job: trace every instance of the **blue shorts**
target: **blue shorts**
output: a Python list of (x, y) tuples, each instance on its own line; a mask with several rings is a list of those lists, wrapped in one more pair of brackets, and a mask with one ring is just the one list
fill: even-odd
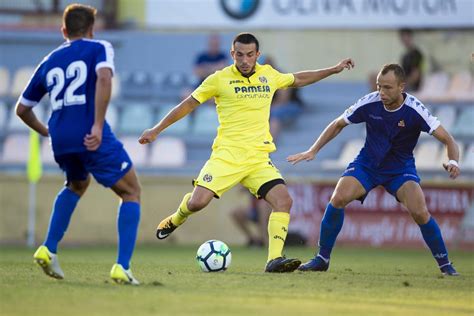
[(394, 172), (376, 170), (356, 162), (351, 162), (342, 175), (342, 177), (347, 176), (355, 177), (362, 185), (366, 191), (365, 195), (358, 199), (362, 203), (369, 192), (374, 188), (379, 185), (383, 186), (386, 190), (396, 198), (397, 198), (396, 194), (399, 188), (407, 181), (414, 181), (420, 184), (420, 179), (415, 168), (410, 167)]
[(132, 168), (132, 162), (124, 148), (122, 146), (118, 146), (113, 150), (103, 151), (99, 149), (99, 151), (91, 151), (63, 154), (55, 156), (56, 161), (65, 173), (66, 177), (66, 185), (73, 181), (85, 181), (90, 173), (93, 175), (97, 182), (106, 187), (111, 187), (127, 173)]

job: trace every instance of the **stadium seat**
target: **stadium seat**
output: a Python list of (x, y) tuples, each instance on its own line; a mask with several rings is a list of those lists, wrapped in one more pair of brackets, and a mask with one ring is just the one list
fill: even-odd
[(29, 134), (27, 133), (23, 133), (19, 134), (10, 134), (6, 137), (3, 149), (3, 153), (1, 161), (5, 164), (11, 164), (18, 165), (25, 164), (28, 158), (28, 154)]
[(9, 70), (5, 67), (0, 67), (0, 100), (1, 100), (7, 97), (10, 86), (10, 75)]
[(428, 74), (424, 80), (420, 89), (418, 92), (414, 93), (416, 97), (424, 102), (431, 101), (443, 101), (446, 97), (449, 81), (449, 75), (444, 72), (435, 72), (437, 73)]
[(138, 141), (136, 137), (130, 136), (124, 136), (119, 139), (123, 144), (133, 163), (137, 167), (145, 167), (148, 163), (148, 152), (149, 146), (141, 145)]
[(452, 130), (452, 133), (456, 136), (462, 136), (473, 137), (474, 135), (474, 129), (472, 125), (474, 121), (474, 107), (472, 106), (468, 106), (470, 107), (463, 108)]
[(474, 100), (474, 88), (473, 84), (474, 84), (472, 76), (469, 71), (463, 71), (453, 75), (446, 95), (446, 100), (461, 101), (465, 101)]
[(186, 162), (186, 147), (184, 143), (180, 138), (172, 137), (161, 137), (153, 144), (150, 162), (150, 166), (157, 167), (178, 167), (183, 166)]
[(442, 126), (448, 131), (451, 131), (456, 120), (456, 109), (455, 107), (448, 104), (449, 105), (439, 105), (437, 109), (434, 114), (441, 122)]
[(338, 158), (334, 160), (325, 160), (321, 162), (322, 169), (327, 170), (339, 170), (345, 168), (358, 154), (364, 145), (364, 140), (360, 139), (354, 139), (347, 142), (342, 149), (340, 154)]
[(205, 104), (200, 106), (195, 110), (196, 112), (194, 119), (193, 129), (194, 133), (200, 135), (204, 135), (215, 136), (217, 132), (217, 128), (219, 124), (218, 121), (216, 110), (214, 105), (209, 105)]
[(440, 157), (441, 155), (439, 142), (430, 140), (417, 145), (414, 152), (415, 162), (418, 170), (435, 170), (441, 167), (440, 162)]
[(142, 133), (146, 129), (152, 127), (155, 123), (154, 109), (150, 105), (143, 103), (128, 103), (123, 107), (120, 119), (119, 129), (121, 133), (132, 134), (137, 135)]
[(182, 92), (187, 85), (187, 78), (184, 74), (180, 73), (172, 72), (174, 73), (164, 74), (159, 73), (154, 75), (155, 81), (153, 92), (153, 96), (162, 101), (176, 103), (181, 97)]
[(15, 99), (17, 99), (23, 91), (34, 72), (34, 68), (32, 67), (26, 66), (18, 69), (13, 75), (13, 82), (12, 84), (10, 96)]

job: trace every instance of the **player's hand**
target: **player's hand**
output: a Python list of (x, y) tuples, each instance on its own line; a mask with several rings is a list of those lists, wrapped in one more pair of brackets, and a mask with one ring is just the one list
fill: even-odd
[(338, 73), (344, 70), (344, 69), (348, 69), (349, 70), (355, 67), (355, 65), (354, 61), (350, 58), (346, 58), (338, 63), (334, 68), (336, 73)]
[(146, 129), (139, 138), (138, 141), (141, 144), (147, 144), (152, 143), (156, 139), (158, 135), (156, 133), (153, 129)]
[(84, 146), (85, 144), (87, 150), (91, 151), (95, 151), (96, 150), (100, 147), (102, 140), (102, 132), (103, 128), (95, 124), (92, 127), (90, 134), (86, 134), (84, 138)]
[(310, 161), (314, 159), (315, 155), (316, 154), (309, 150), (308, 151), (302, 152), (297, 154), (291, 155), (287, 157), (287, 162), (289, 162), (293, 165), (294, 165), (299, 162), (304, 160), (306, 161)]
[(453, 164), (447, 163), (443, 163), (443, 165), (444, 169), (448, 172), (451, 179), (453, 179), (457, 178), (460, 174), (460, 168), (457, 166)]

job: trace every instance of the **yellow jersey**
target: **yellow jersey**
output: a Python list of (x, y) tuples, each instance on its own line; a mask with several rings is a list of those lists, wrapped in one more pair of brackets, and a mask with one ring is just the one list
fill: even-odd
[(202, 104), (212, 97), (215, 98), (216, 107), (219, 124), (216, 137), (212, 147), (214, 149), (220, 146), (227, 146), (260, 151), (271, 152), (276, 149), (269, 127), (270, 108), (273, 96), (277, 89), (285, 89), (294, 83), (294, 75), (290, 73), (282, 74), (269, 65), (261, 65), (257, 63), (255, 67), (255, 73), (248, 78), (244, 77), (233, 64), (207, 77), (197, 89), (192, 93), (192, 97)]

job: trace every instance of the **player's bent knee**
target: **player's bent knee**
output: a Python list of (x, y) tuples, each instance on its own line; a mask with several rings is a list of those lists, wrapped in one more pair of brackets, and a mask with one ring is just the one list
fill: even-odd
[(135, 186), (133, 187), (121, 192), (119, 195), (123, 201), (129, 201), (140, 202), (141, 193), (141, 189), (140, 186)]
[(418, 211), (409, 211), (411, 216), (417, 224), (421, 225), (426, 224), (429, 220), (431, 216), (429, 212), (425, 209)]
[(286, 197), (277, 199), (275, 203), (275, 205), (273, 205), (274, 211), (283, 212), (289, 212), (292, 206), (293, 202), (292, 198), (289, 196)]
[(209, 204), (209, 201), (204, 200), (200, 200), (194, 199), (191, 198), (188, 202), (187, 204), (188, 210), (192, 212), (196, 212), (201, 210)]
[(331, 198), (330, 203), (336, 208), (344, 208), (349, 202), (347, 198), (340, 194), (335, 193)]

